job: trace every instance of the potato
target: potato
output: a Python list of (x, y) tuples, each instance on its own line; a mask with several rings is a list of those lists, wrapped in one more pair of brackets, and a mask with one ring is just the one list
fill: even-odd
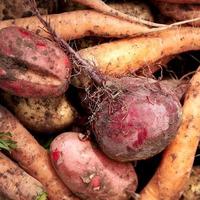
[(81, 140), (85, 135), (73, 132), (68, 133), (64, 133), (58, 136), (52, 143), (50, 149), (50, 153), (51, 159), (56, 171), (60, 177), (70, 190), (82, 199), (93, 200), (127, 200), (133, 195), (135, 190), (137, 186), (137, 178), (133, 166), (129, 163), (119, 163), (109, 159), (102, 153), (88, 140)]
[(1, 46), (0, 51), (0, 88), (13, 94), (18, 96), (29, 97), (41, 97), (58, 96), (62, 94), (67, 90), (71, 73), (71, 64), (69, 59), (65, 53), (54, 43), (33, 33), (22, 28), (16, 27), (9, 27), (0, 30), (0, 42)]
[(3, 97), (5, 102), (8, 107), (13, 111), (15, 115), (21, 122), (27, 128), (36, 132), (45, 133), (51, 133), (56, 132), (62, 130), (67, 127), (73, 122), (76, 117), (76, 113), (77, 114), (75, 110), (70, 104), (67, 100), (65, 96), (63, 95), (59, 97), (43, 98), (26, 98), (14, 96), (4, 92)]

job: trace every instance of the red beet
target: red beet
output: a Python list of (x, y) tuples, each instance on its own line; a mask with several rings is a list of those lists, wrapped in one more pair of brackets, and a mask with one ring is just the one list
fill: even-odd
[(65, 53), (52, 42), (33, 33), (21, 28), (17, 27), (9, 27), (0, 30), (0, 46), (1, 44), (0, 53), (0, 88), (1, 88), (13, 94), (18, 96), (29, 97), (40, 97), (57, 96), (65, 92), (67, 88), (70, 77), (71, 69), (71, 65), (69, 60)]
[(128, 78), (122, 78), (115, 82), (111, 83), (115, 85), (118, 89), (119, 95), (113, 100), (104, 99), (100, 105), (96, 115), (96, 119), (93, 123), (94, 130), (97, 141), (102, 150), (111, 158), (120, 161), (127, 161), (145, 159), (155, 155), (162, 151), (170, 142), (173, 139), (180, 124), (181, 118), (181, 106), (179, 100), (176, 96), (166, 85), (160, 82), (156, 82), (150, 79)]

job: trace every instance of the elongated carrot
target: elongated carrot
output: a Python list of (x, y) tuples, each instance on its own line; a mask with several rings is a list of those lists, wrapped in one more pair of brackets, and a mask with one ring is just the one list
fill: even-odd
[[(45, 20), (50, 21), (51, 26), (56, 32), (59, 36), (66, 40), (76, 39), (82, 37), (95, 35), (107, 37), (116, 37), (121, 38), (131, 36), (135, 34), (148, 32), (146, 31), (150, 30), (145, 26), (128, 22), (120, 19), (90, 10), (82, 10), (78, 11), (75, 11), (58, 14), (43, 16)], [(48, 37), (49, 35), (41, 28), (42, 26), (40, 22), (37, 17), (27, 17), (29, 18), (24, 18), (9, 20), (0, 21), (0, 29), (13, 25), (17, 26), (22, 27), (35, 32), (43, 36)]]
[(43, 195), (43, 200), (47, 200), (46, 196), (45, 191), (41, 183), (29, 175), (19, 167), (7, 157), (3, 154), (0, 151), (0, 194), (1, 194), (6, 198), (17, 200), (39, 200), (39, 197)]
[(131, 39), (126, 39), (113, 42), (107, 43), (84, 49), (80, 50), (79, 53), (83, 58), (88, 60), (94, 64), (96, 68), (106, 75), (119, 76), (136, 71), (140, 68), (151, 65), (162, 58), (168, 56), (191, 50), (196, 50), (200, 49), (200, 28), (188, 27), (178, 27), (174, 28), (168, 29), (162, 31)]
[[(195, 18), (199, 18), (200, 16), (200, 4), (187, 4), (183, 6), (182, 4), (174, 4), (170, 3), (156, 2), (155, 0), (155, 4), (159, 9), (162, 14), (177, 20), (186, 20)], [(200, 26), (200, 20), (196, 22), (192, 22), (191, 24), (196, 26)]]
[(189, 178), (191, 171), (197, 147), (199, 142), (200, 136), (200, 74), (200, 70), (198, 70), (192, 79), (191, 84), (187, 93), (184, 104), (183, 109), (183, 116), (182, 123), (179, 129), (176, 137), (173, 141), (168, 147), (164, 153), (162, 160), (154, 176), (140, 194), (141, 196), (140, 200), (175, 200), (179, 199)]
[(49, 200), (74, 200), (78, 198), (74, 197), (68, 189), (58, 177), (51, 164), (49, 156), (47, 151), (41, 146), (38, 143), (34, 138), (18, 121), (10, 112), (1, 106), (0, 107), (0, 132), (8, 132), (12, 133), (11, 139), (16, 142), (16, 148), (11, 151), (11, 157), (18, 162), (20, 166), (32, 176), (41, 182), (45, 188), (48, 194)]

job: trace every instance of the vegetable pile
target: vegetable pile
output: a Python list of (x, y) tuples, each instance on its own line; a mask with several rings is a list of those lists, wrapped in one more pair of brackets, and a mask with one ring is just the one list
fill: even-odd
[(173, 0), (127, 1), (78, 0), (64, 1), (29, 0), (23, 1), (14, 0), (9, 2), (4, 1), (0, 2), (0, 145), (0, 199), (7, 200), (76, 200), (80, 199), (95, 200), (128, 200), (132, 199), (151, 200), (200, 199), (199, 183), (200, 177), (199, 173), (200, 105), (200, 0)]

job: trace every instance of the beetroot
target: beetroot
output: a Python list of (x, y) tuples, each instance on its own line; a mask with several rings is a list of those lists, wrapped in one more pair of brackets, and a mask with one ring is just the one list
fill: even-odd
[(93, 127), (97, 141), (102, 150), (111, 158), (120, 161), (128, 161), (144, 159), (148, 158), (162, 151), (170, 142), (173, 139), (180, 124), (181, 118), (181, 105), (178, 98), (176, 96), (166, 85), (147, 78), (123, 78), (112, 82), (110, 84), (118, 88), (118, 96), (113, 99), (106, 98), (102, 101), (96, 114), (96, 118), (93, 122)]
[(57, 96), (65, 92), (68, 86), (71, 70), (71, 65), (69, 60), (65, 53), (52, 42), (33, 33), (21, 28), (17, 27), (9, 27), (0, 30), (0, 46), (1, 44), (0, 53), (0, 88), (1, 88), (13, 94), (18, 96), (29, 97), (40, 97)]

